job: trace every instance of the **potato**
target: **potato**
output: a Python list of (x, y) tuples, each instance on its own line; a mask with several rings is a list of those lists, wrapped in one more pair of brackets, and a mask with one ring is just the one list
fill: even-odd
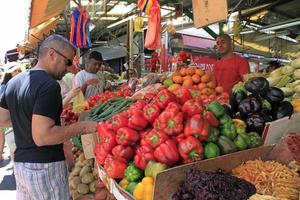
[(82, 169), (82, 168), (77, 166), (75, 167), (74, 167), (73, 171), (72, 171), (75, 176), (78, 176), (80, 172)]
[(84, 175), (91, 172), (91, 167), (89, 166), (84, 166), (80, 171), (79, 175), (82, 177)]
[(79, 156), (79, 160), (82, 162), (87, 159), (85, 157), (84, 154), (84, 153), (81, 153)]
[(96, 189), (96, 181), (95, 180), (89, 184), (89, 186), (90, 192), (95, 193)]
[(88, 165), (92, 167), (93, 167), (94, 163), (93, 159), (88, 159), (87, 162), (88, 160)]
[(70, 180), (70, 185), (72, 189), (76, 189), (79, 183), (80, 185), (81, 181), (81, 178), (78, 176), (74, 176), (76, 177), (72, 177), (74, 178)]
[(71, 195), (73, 200), (76, 200), (78, 199), (83, 195), (81, 194), (77, 191), (76, 190), (72, 190), (70, 193)]
[(89, 191), (89, 186), (85, 184), (81, 183), (79, 184), (78, 184), (77, 188), (77, 192), (81, 194), (87, 194)]
[(95, 178), (99, 177), (98, 176), (98, 169), (96, 168), (94, 168), (92, 172)]
[(92, 173), (88, 173), (84, 175), (81, 177), (81, 182), (87, 184), (88, 184), (95, 180), (93, 174)]

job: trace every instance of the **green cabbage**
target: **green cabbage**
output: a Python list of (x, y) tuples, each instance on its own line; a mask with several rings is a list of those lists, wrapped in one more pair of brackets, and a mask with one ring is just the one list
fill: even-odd
[(294, 90), (291, 88), (287, 87), (283, 87), (281, 88), (280, 88), (283, 92), (285, 96), (290, 96), (294, 94)]
[(298, 58), (294, 60), (289, 64), (294, 68), (300, 68), (300, 58)]
[(298, 79), (300, 79), (300, 69), (296, 69), (298, 70), (295, 70), (293, 74), (293, 78), (297, 80)]
[(281, 68), (277, 68), (279, 69), (276, 69), (270, 73), (270, 77), (277, 77), (282, 75), (281, 70)]

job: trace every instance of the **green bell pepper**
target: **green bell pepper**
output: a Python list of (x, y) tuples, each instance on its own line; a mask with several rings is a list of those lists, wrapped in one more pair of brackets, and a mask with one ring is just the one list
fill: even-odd
[(235, 145), (228, 137), (224, 136), (220, 136), (217, 142), (217, 143), (220, 148), (222, 154), (227, 154), (232, 153), (237, 151), (237, 147)]
[(220, 148), (214, 143), (211, 142), (209, 143), (206, 145), (205, 144), (204, 150), (204, 154), (205, 158), (212, 158), (216, 157), (220, 155)]
[(206, 106), (206, 110), (213, 112), (214, 115), (219, 119), (225, 112), (225, 110), (223, 106), (217, 101), (214, 101), (212, 102), (208, 105)]
[(260, 145), (261, 145), (261, 137), (258, 133), (254, 132), (251, 132), (247, 134), (248, 142), (248, 146), (251, 148), (256, 147)]
[(238, 134), (234, 141), (235, 146), (240, 150), (244, 150), (248, 148), (248, 141), (247, 141), (248, 139), (246, 135), (242, 134)]
[(211, 128), (209, 135), (206, 141), (209, 142), (215, 142), (213, 143), (217, 142), (218, 138), (220, 134), (220, 133), (219, 129), (215, 128)]
[(233, 122), (231, 117), (228, 115), (227, 114), (223, 115), (220, 119), (220, 124), (222, 125), (226, 124), (231, 123)]
[(126, 192), (127, 191), (132, 194), (133, 194), (133, 192), (135, 189), (138, 183), (136, 182), (130, 182), (126, 188)]
[(125, 171), (125, 175), (127, 179), (129, 182), (133, 182), (138, 180), (142, 178), (143, 176), (143, 171), (135, 166), (133, 163), (130, 163), (126, 169)]
[(228, 123), (221, 126), (221, 135), (223, 135), (227, 137), (232, 140), (234, 140), (235, 139), (237, 135), (236, 130), (233, 123)]
[(168, 168), (169, 167), (165, 164), (153, 161), (149, 161), (147, 164), (146, 168), (145, 169), (145, 176), (155, 178), (158, 173)]

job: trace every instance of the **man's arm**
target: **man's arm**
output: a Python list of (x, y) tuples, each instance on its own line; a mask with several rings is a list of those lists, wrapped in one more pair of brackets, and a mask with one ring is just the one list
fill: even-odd
[(86, 121), (78, 122), (69, 126), (59, 126), (55, 125), (55, 123), (53, 119), (40, 115), (38, 115), (34, 114), (32, 118), (32, 136), (34, 141), (37, 146), (41, 146), (52, 145), (60, 144), (81, 133), (91, 133), (96, 131), (96, 128), (97, 122), (90, 121)]
[(1, 107), (0, 108), (0, 128), (6, 127), (10, 127), (12, 126), (10, 116), (10, 114), (8, 110)]

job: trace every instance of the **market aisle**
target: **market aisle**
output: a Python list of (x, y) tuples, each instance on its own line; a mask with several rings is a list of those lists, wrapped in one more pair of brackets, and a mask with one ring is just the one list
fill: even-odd
[(11, 160), (9, 159), (8, 158), (9, 154), (9, 150), (6, 144), (4, 151), (4, 158), (6, 158), (4, 161), (0, 162), (0, 195), (1, 197), (5, 196), (5, 199), (8, 200), (15, 200), (16, 198), (16, 186), (14, 177), (13, 172), (13, 164)]

